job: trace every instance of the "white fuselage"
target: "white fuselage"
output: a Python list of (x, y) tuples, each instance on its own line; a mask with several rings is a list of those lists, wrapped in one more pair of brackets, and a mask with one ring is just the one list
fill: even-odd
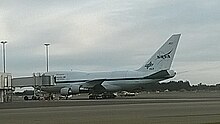
[(82, 72), (64, 71), (60, 71), (56, 72), (49, 72), (44, 74), (47, 75), (52, 75), (56, 77), (56, 86), (58, 91), (59, 89), (59, 87), (66, 87), (69, 85), (82, 85), (87, 82), (89, 81), (102, 79), (106, 79), (108, 80), (102, 82), (104, 83), (100, 84), (108, 91), (112, 92), (124, 90), (132, 90), (140, 87), (146, 84), (146, 83), (150, 83), (157, 82), (164, 79), (148, 79), (143, 77), (146, 77), (151, 74), (146, 73), (148, 72), (132, 71), (122, 71), (104, 72), (100, 72), (88, 73)]
[(70, 93), (74, 94), (78, 93), (80, 88), (86, 88), (95, 90), (100, 90), (101, 93), (104, 90), (109, 92), (113, 92), (117, 91), (126, 90), (126, 91), (138, 88), (146, 84), (147, 83), (156, 82), (170, 78), (174, 77), (175, 76), (175, 72), (171, 70), (170, 69), (176, 50), (181, 34), (174, 34), (152, 55), (150, 59), (149, 59), (138, 69), (134, 71), (125, 71), (103, 72), (88, 73), (80, 72), (65, 71), (61, 72), (49, 72), (44, 74), (47, 75), (52, 75), (57, 78), (56, 79), (56, 83), (57, 85), (49, 89), (56, 89), (56, 90), (61, 92), (61, 94), (67, 95)]

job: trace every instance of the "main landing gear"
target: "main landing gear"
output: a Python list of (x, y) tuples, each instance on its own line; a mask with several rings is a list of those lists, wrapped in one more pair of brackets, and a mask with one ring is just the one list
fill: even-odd
[(91, 94), (89, 95), (89, 99), (112, 99), (116, 97), (116, 95), (112, 93), (105, 93), (101, 94)]

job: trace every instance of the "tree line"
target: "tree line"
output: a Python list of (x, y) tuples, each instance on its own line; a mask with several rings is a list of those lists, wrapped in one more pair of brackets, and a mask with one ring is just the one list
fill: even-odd
[(144, 90), (153, 92), (154, 91), (188, 91), (205, 90), (220, 90), (220, 84), (212, 85), (208, 85), (200, 83), (196, 85), (190, 85), (190, 82), (188, 81), (168, 81), (170, 82), (154, 83), (150, 83), (145, 85), (142, 90), (144, 89)]

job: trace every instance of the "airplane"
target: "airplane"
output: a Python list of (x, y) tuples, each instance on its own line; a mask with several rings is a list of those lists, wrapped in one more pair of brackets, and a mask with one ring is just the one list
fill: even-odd
[(176, 74), (176, 72), (170, 69), (177, 47), (181, 34), (173, 34), (151, 57), (147, 62), (142, 65), (139, 69), (131, 71), (124, 71), (102, 72), (98, 72), (90, 73), (84, 72), (62, 71), (47, 72), (42, 75), (47, 76), (54, 76), (56, 85), (52, 86), (42, 87), (41, 90), (50, 93), (58, 93), (64, 96), (67, 96), (75, 94), (79, 94), (85, 92), (89, 93), (89, 99), (104, 98), (112, 98), (116, 97), (115, 92), (124, 91), (130, 91), (143, 86), (147, 83), (154, 83), (174, 77)]

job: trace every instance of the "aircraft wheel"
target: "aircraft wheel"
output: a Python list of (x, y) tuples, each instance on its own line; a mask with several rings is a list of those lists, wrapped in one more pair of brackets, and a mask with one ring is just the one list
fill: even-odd
[(25, 95), (24, 100), (28, 100), (28, 96), (26, 96)]

